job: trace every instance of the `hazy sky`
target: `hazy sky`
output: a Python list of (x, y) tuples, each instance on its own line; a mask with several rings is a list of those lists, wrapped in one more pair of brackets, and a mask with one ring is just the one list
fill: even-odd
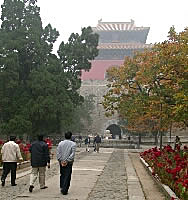
[[(76, 32), (80, 33), (82, 27), (90, 26), (94, 27), (98, 24), (98, 20), (102, 19), (102, 21), (109, 22), (128, 22), (132, 19), (134, 20), (136, 26), (143, 26), (150, 27), (150, 31), (148, 36), (147, 43), (163, 42), (167, 38), (168, 32), (171, 26), (174, 25), (177, 32), (183, 31), (188, 25), (188, 0), (92, 0), (38, 0), (38, 5), (41, 9), (41, 17), (44, 25), (51, 23), (52, 27), (56, 28), (60, 32), (60, 36), (57, 43), (60, 43), (62, 40), (66, 42), (71, 33)], [(2, 4), (4, 0), (0, 0), (0, 4)]]
[(150, 31), (148, 36), (147, 43), (163, 42), (167, 38), (168, 32), (171, 26), (174, 25), (177, 32), (183, 31), (188, 25), (188, 0), (92, 0), (38, 0), (38, 5), (41, 9), (41, 17), (44, 24), (50, 23), (54, 27), (60, 32), (60, 36), (57, 43), (58, 43), (62, 40), (66, 42), (71, 33), (76, 32), (80, 33), (82, 27), (90, 26), (94, 27), (98, 24), (98, 20), (102, 19), (102, 21), (109, 22), (128, 22), (132, 19), (134, 20), (136, 26), (143, 26), (150, 27)]

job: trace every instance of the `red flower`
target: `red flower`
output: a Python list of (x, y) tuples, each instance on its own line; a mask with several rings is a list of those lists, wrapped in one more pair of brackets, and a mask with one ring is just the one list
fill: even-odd
[(21, 140), (17, 139), (16, 142), (17, 144), (21, 144)]
[(53, 148), (52, 147), (52, 140), (50, 138), (46, 138), (45, 141), (47, 144), (49, 149)]
[[(150, 149), (140, 154), (150, 167), (152, 167), (152, 175), (155, 176), (159, 177), (163, 183), (168, 185), (176, 194), (180, 198), (182, 194), (182, 187), (186, 188), (186, 192), (188, 192), (188, 155), (187, 146), (186, 146), (180, 151), (175, 151), (170, 147), (172, 146), (166, 145), (161, 151), (155, 147), (155, 148)], [(175, 199), (174, 197), (171, 199)]]
[(153, 154), (157, 157), (161, 156), (161, 152), (159, 151), (158, 151)]
[(168, 164), (171, 165), (172, 165), (172, 161), (169, 159), (167, 159)]
[(159, 163), (158, 162), (157, 167), (162, 168), (164, 166), (163, 163)]
[(168, 146), (164, 147), (164, 151), (165, 150), (168, 152), (174, 152), (174, 151), (170, 145), (166, 145)]
[(26, 145), (28, 148), (28, 150), (31, 146), (30, 142), (29, 144), (28, 142)]

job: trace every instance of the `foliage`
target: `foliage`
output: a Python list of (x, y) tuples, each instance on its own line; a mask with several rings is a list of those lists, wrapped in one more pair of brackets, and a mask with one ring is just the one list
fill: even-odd
[(2, 133), (9, 134), (14, 133), (18, 135), (26, 134), (33, 136), (40, 132), (47, 133), (58, 133), (71, 127), (73, 114), (79, 105), (83, 103), (83, 98), (79, 93), (79, 89), (81, 85), (80, 75), (82, 70), (89, 70), (91, 66), (90, 62), (98, 53), (97, 47), (98, 43), (98, 35), (93, 33), (91, 27), (83, 28), (81, 35), (72, 33), (67, 43), (62, 42), (58, 51), (58, 55), (52, 54), (53, 46), (59, 35), (59, 32), (49, 24), (45, 27), (42, 26), (42, 22), (40, 16), (40, 9), (35, 0), (4, 0), (2, 7), (2, 13), (1, 18), (2, 22), (0, 32), (0, 122)]
[(91, 114), (94, 109), (94, 95), (88, 95), (90, 96), (85, 96), (84, 101), (83, 103), (78, 106), (77, 107), (74, 112), (71, 119), (72, 119), (72, 123), (70, 127), (68, 128), (73, 132), (80, 133), (82, 132), (90, 126), (91, 126), (92, 122)]
[(188, 150), (187, 146), (184, 146), (184, 149), (180, 149), (180, 145), (177, 149), (173, 150), (171, 146), (167, 145), (161, 150), (160, 150), (156, 147), (143, 152), (140, 155), (145, 161), (151, 167), (153, 172), (152, 171), (153, 176), (157, 177), (164, 184), (169, 186), (181, 200), (186, 200), (188, 197)]
[(109, 90), (104, 96), (103, 106), (106, 110), (106, 115), (111, 115), (116, 111), (118, 112), (120, 117), (128, 121), (128, 128), (131, 130), (135, 130), (140, 131), (144, 130), (149, 132), (166, 131), (173, 125), (184, 127), (187, 127), (188, 117), (188, 100), (187, 102), (188, 92), (187, 88), (188, 84), (188, 72), (187, 74), (188, 60), (187, 54), (188, 46), (188, 30), (186, 29), (182, 32), (178, 34), (175, 32), (174, 28), (171, 28), (169, 34), (169, 40), (154, 45), (152, 49), (137, 54), (132, 58), (126, 58), (124, 64), (118, 68), (114, 67), (108, 70)]

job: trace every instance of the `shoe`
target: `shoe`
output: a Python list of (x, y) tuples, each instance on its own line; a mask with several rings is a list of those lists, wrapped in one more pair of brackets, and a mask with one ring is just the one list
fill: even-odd
[(33, 185), (30, 185), (29, 190), (29, 192), (32, 192), (34, 187)]
[(0, 181), (2, 182), (2, 185), (4, 188), (5, 184), (5, 180)]
[(11, 184), (11, 186), (17, 186), (17, 184), (13, 183), (15, 184)]
[(61, 193), (64, 195), (67, 195), (69, 193), (67, 192), (63, 192), (61, 189)]
[(49, 187), (45, 186), (39, 189), (45, 189)]

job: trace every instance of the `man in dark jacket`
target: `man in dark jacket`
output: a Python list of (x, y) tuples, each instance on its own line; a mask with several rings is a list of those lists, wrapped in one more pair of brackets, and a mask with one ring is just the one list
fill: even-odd
[(97, 135), (94, 140), (95, 140), (96, 146), (96, 150), (99, 154), (99, 150), (101, 141), (101, 137), (97, 134)]
[(38, 135), (38, 140), (32, 143), (32, 144), (29, 150), (30, 150), (31, 156), (31, 163), (32, 169), (30, 177), (30, 185), (29, 190), (31, 193), (34, 187), (34, 185), (39, 173), (39, 179), (40, 189), (45, 189), (48, 187), (46, 186), (45, 185), (45, 176), (46, 168), (47, 164), (49, 169), (50, 167), (50, 159), (48, 145), (43, 140), (43, 135)]
[(89, 147), (90, 143), (90, 137), (88, 135), (85, 139), (86, 151), (89, 152), (90, 151)]

